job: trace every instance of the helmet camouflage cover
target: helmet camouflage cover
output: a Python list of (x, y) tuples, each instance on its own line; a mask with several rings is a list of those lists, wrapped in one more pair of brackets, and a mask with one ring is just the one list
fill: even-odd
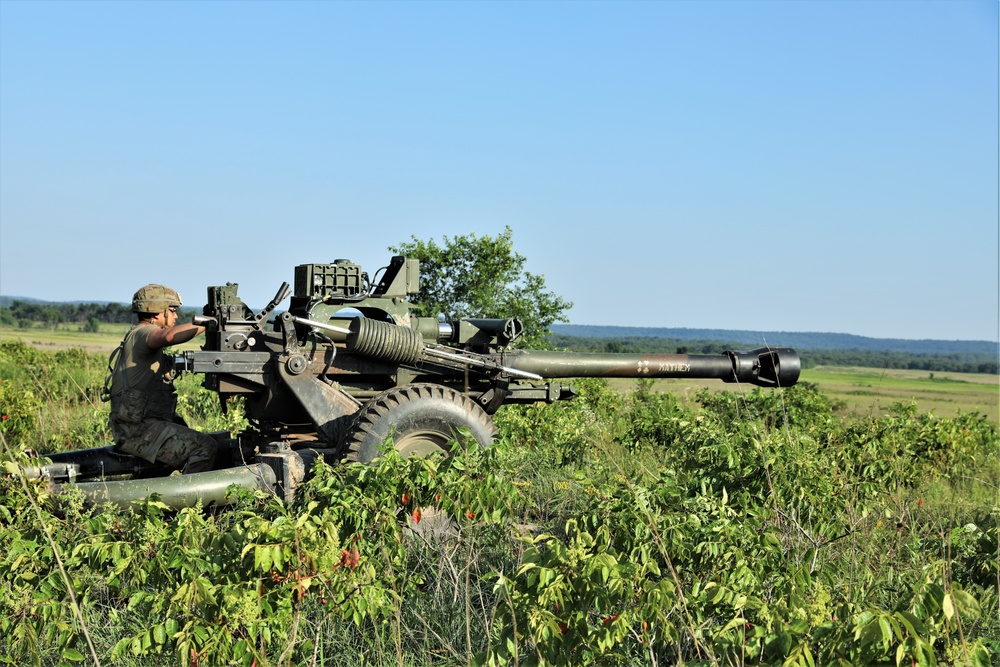
[(132, 311), (138, 313), (157, 313), (165, 311), (169, 307), (179, 307), (182, 303), (180, 296), (174, 289), (158, 284), (150, 284), (141, 288), (133, 295), (132, 304)]

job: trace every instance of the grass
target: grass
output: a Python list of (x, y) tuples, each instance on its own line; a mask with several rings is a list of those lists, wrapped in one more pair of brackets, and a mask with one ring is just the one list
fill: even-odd
[(820, 366), (803, 371), (802, 380), (817, 384), (826, 396), (846, 403), (846, 413), (856, 415), (885, 414), (892, 404), (915, 402), (919, 412), (932, 412), (939, 417), (954, 417), (959, 412), (979, 412), (994, 424), (1000, 424), (1000, 375), (918, 371), (914, 370)]
[[(802, 371), (800, 380), (816, 384), (825, 396), (844, 405), (839, 413), (848, 416), (886, 415), (894, 403), (916, 403), (918, 412), (931, 412), (940, 417), (954, 417), (960, 412), (977, 412), (983, 415), (993, 424), (1000, 426), (1000, 375), (849, 367), (820, 366)], [(653, 390), (674, 392), (682, 404), (687, 405), (694, 401), (696, 393), (701, 389), (716, 391), (750, 391), (752, 387), (727, 384), (712, 380), (663, 379), (655, 381)], [(635, 379), (612, 379), (611, 385), (621, 391), (627, 392), (635, 389)]]

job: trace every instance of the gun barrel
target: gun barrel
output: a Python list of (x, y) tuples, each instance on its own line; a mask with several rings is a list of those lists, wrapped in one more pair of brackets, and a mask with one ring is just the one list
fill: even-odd
[(795, 385), (801, 370), (800, 359), (794, 350), (787, 348), (761, 348), (748, 352), (726, 352), (716, 355), (582, 353), (546, 351), (518, 350), (505, 355), (505, 363), (513, 368), (551, 378), (596, 377), (719, 379), (724, 382), (740, 382), (769, 387)]

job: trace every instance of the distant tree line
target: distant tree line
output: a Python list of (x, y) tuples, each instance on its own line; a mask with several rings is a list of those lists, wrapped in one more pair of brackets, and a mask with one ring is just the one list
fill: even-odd
[(843, 333), (731, 330), (676, 328), (625, 327), (619, 326), (554, 324), (552, 328), (553, 333), (568, 336), (602, 339), (660, 338), (679, 341), (689, 344), (693, 342), (725, 340), (737, 342), (741, 345), (756, 345), (765, 340), (774, 345), (803, 350), (843, 350), (894, 351), (918, 354), (928, 354), (977, 353), (996, 356), (998, 352), (997, 343), (984, 340), (960, 340), (875, 338)]
[(803, 366), (807, 368), (819, 365), (852, 366), (892, 369), (901, 369), (1000, 374), (1000, 362), (997, 357), (980, 353), (922, 354), (899, 352), (863, 350), (805, 350), (800, 352), (803, 359)]
[[(821, 365), (870, 367), (875, 368), (1000, 374), (1000, 358), (996, 355), (969, 352), (940, 354), (924, 354), (904, 352), (869, 350), (829, 350), (797, 349), (805, 369)], [(554, 348), (583, 352), (686, 354), (716, 354), (729, 350), (747, 350), (747, 344), (716, 340), (683, 340), (664, 338), (641, 337), (610, 339), (606, 338), (590, 338), (553, 334), (549, 340)]]
[[(67, 303), (33, 302), (14, 300), (7, 306), (0, 306), (0, 325), (28, 328), (38, 325), (47, 328), (55, 328), (61, 325), (78, 325), (82, 331), (98, 331), (100, 323), (134, 323), (136, 319), (129, 304), (115, 303)], [(189, 317), (195, 310), (181, 308), (181, 317)]]

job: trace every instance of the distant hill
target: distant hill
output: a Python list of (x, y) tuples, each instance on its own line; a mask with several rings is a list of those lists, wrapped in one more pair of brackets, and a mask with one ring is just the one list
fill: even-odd
[(947, 354), (966, 353), (996, 355), (1000, 352), (1000, 343), (988, 341), (968, 341), (884, 339), (837, 333), (775, 332), (736, 330), (631, 327), (588, 325), (556, 324), (551, 326), (553, 333), (572, 337), (614, 339), (649, 338), (660, 338), (685, 341), (721, 341), (757, 347), (765, 343), (771, 346), (790, 347), (800, 350), (857, 350), (901, 352), (917, 354)]

